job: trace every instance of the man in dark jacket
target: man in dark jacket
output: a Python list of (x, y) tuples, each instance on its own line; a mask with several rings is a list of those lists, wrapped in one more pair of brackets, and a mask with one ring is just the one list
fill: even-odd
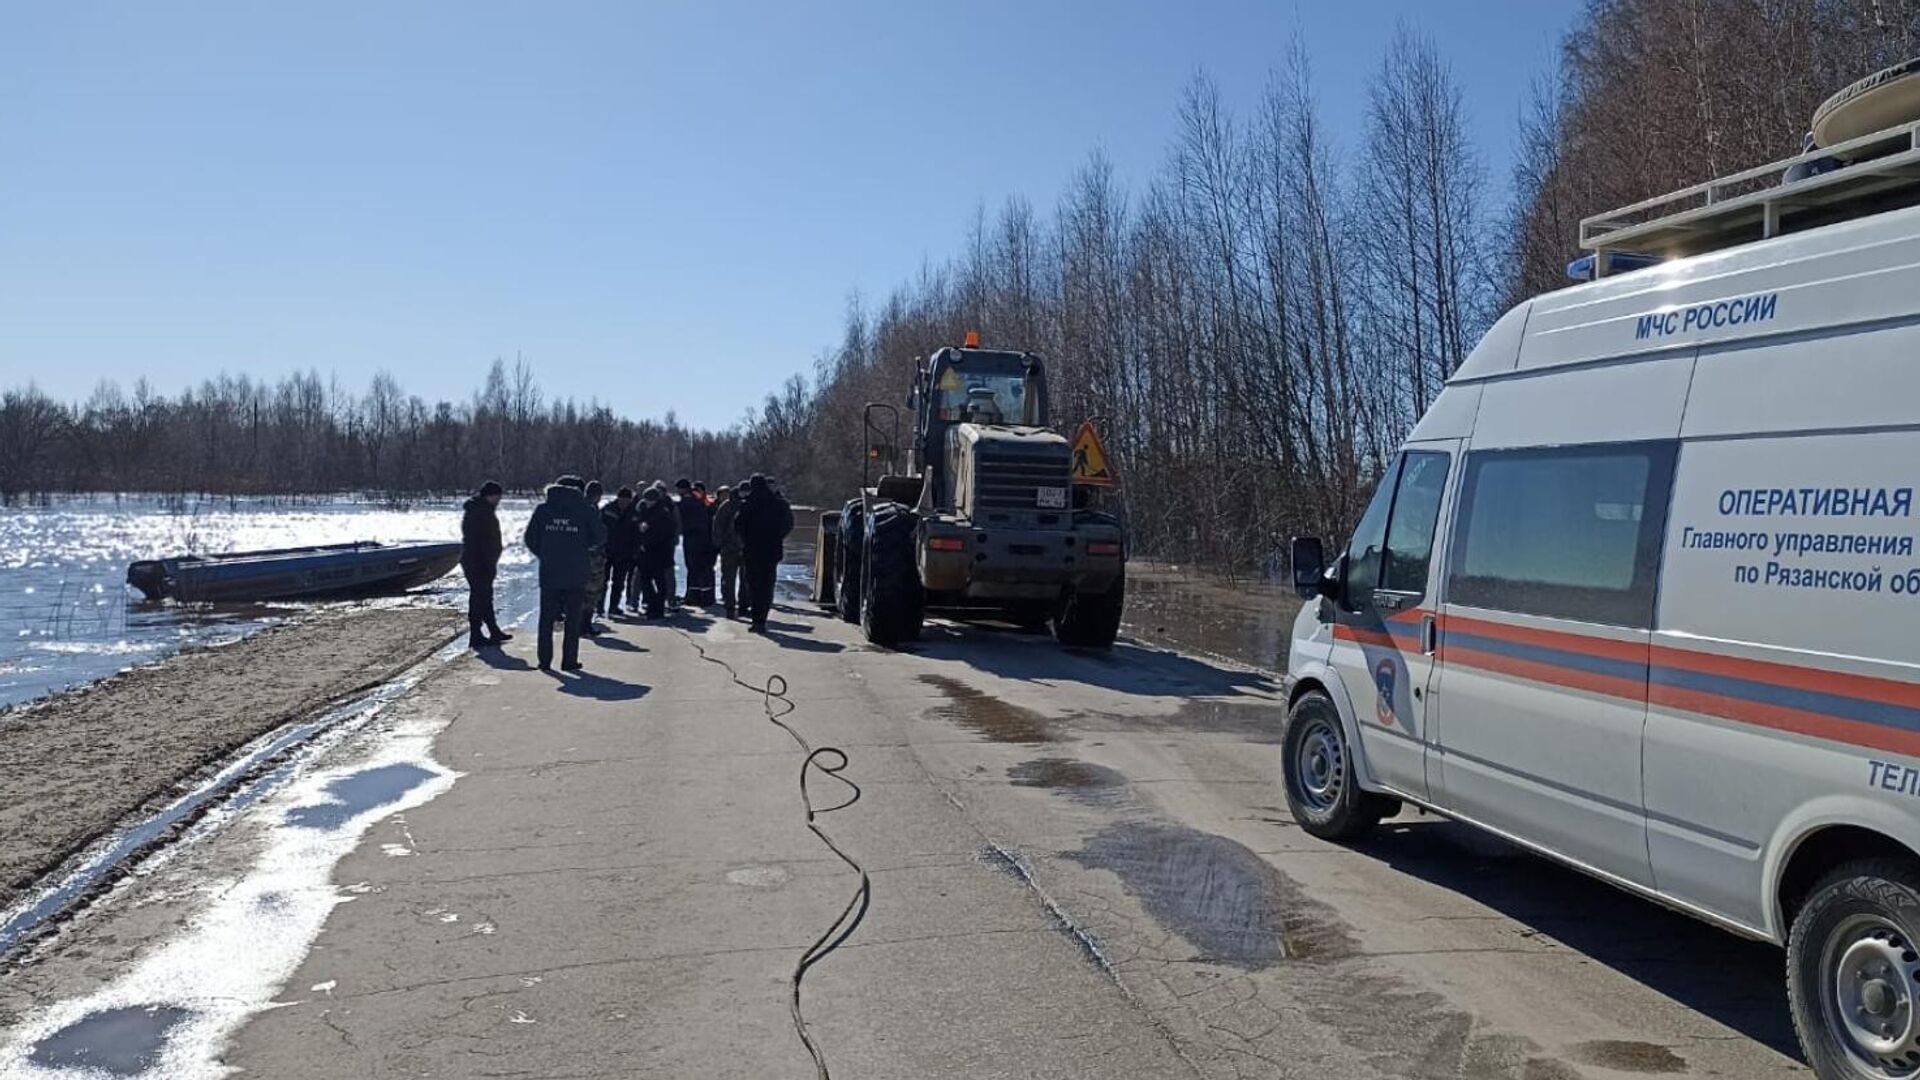
[(605, 543), (605, 530), (598, 514), (589, 507), (584, 495), (585, 484), (577, 477), (565, 476), (547, 488), (545, 501), (535, 509), (524, 534), (524, 542), (539, 561), (541, 609), (539, 621), (538, 660), (541, 670), (552, 670), (552, 626), (556, 618), (564, 620), (562, 670), (580, 671), (579, 641), (588, 608), (587, 590), (593, 551)]
[(741, 541), (733, 526), (740, 503), (734, 489), (727, 485), (721, 485), (717, 490), (718, 499), (714, 508), (712, 538), (719, 555), (719, 588), (727, 619), (734, 619), (737, 615), (739, 607), (737, 589), (741, 558)]
[(645, 615), (649, 619), (664, 618), (666, 605), (672, 594), (673, 564), (675, 550), (679, 538), (677, 513), (663, 486), (656, 483), (643, 494), (639, 507), (638, 525), (640, 532), (640, 568)]
[(461, 567), (469, 585), (468, 615), (470, 627), (469, 647), (477, 650), (498, 645), (512, 638), (498, 626), (494, 602), (494, 585), (503, 545), (497, 510), (503, 494), (502, 485), (491, 480), (484, 483), (475, 495), (463, 503)]
[(787, 501), (763, 475), (755, 473), (748, 481), (746, 497), (735, 517), (734, 527), (741, 540), (744, 569), (748, 587), (752, 631), (764, 633), (772, 601), (777, 568), (784, 554), (783, 541), (793, 528), (792, 510)]
[(687, 605), (710, 606), (714, 603), (714, 561), (717, 553), (712, 546), (712, 510), (704, 491), (695, 488), (690, 480), (683, 478), (676, 482), (678, 515), (687, 575), (685, 598)]
[(621, 487), (614, 500), (602, 509), (602, 520), (607, 532), (606, 555), (610, 571), (604, 605), (608, 614), (620, 614), (624, 602), (627, 610), (638, 611), (640, 600), (633, 578), (640, 551), (639, 519), (633, 491), (630, 487)]

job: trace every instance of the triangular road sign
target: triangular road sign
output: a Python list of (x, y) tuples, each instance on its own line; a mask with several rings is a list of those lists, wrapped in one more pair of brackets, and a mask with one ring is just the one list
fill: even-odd
[(1073, 441), (1071, 479), (1074, 484), (1092, 486), (1113, 486), (1116, 482), (1102, 442), (1091, 420), (1082, 423)]

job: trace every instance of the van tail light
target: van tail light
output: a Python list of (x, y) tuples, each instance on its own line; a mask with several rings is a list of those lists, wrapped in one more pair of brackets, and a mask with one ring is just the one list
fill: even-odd
[(965, 550), (965, 540), (958, 538), (937, 537), (929, 539), (928, 544), (929, 550), (948, 552), (959, 552)]
[(1117, 556), (1121, 554), (1121, 544), (1114, 542), (1090, 542), (1085, 549), (1090, 556)]

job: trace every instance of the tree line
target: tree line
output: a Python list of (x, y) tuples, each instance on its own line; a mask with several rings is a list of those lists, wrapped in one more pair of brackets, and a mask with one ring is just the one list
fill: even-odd
[(686, 476), (727, 483), (751, 471), (739, 432), (706, 432), (681, 426), (670, 413), (663, 421), (623, 419), (603, 404), (545, 396), (529, 362), (494, 360), (480, 388), (466, 402), (428, 401), (406, 392), (391, 373), (377, 373), (363, 393), (349, 390), (313, 371), (271, 382), (225, 373), (171, 397), (157, 392), (145, 378), (128, 388), (104, 381), (85, 402), (63, 405), (30, 385), (0, 393), (0, 504), (53, 492), (132, 491), (171, 494), (290, 496), (352, 491), (399, 497), (470, 490), (489, 477), (516, 491), (536, 491), (562, 471), (602, 479), (609, 487)]

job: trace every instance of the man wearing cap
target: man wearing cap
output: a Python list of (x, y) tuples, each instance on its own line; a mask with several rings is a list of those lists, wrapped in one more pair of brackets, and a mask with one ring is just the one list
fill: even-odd
[(673, 557), (678, 538), (678, 517), (663, 485), (656, 482), (642, 494), (638, 510), (641, 586), (646, 619), (664, 618), (667, 603), (672, 594)]
[(552, 632), (555, 619), (563, 621), (562, 670), (580, 671), (579, 641), (590, 602), (586, 594), (591, 566), (591, 553), (605, 544), (605, 530), (598, 513), (589, 508), (585, 496), (585, 482), (568, 474), (546, 489), (546, 500), (535, 509), (523, 537), (525, 544), (538, 560), (541, 604), (537, 653), (540, 670), (552, 671)]
[(739, 607), (737, 589), (739, 579), (742, 549), (739, 535), (734, 531), (734, 523), (739, 507), (739, 498), (734, 489), (726, 484), (717, 489), (717, 501), (713, 514), (712, 541), (719, 554), (719, 589), (726, 616), (729, 620), (737, 617)]
[(639, 554), (639, 521), (633, 489), (629, 487), (621, 487), (612, 503), (607, 504), (602, 511), (602, 520), (607, 530), (606, 555), (610, 571), (604, 601), (596, 601), (610, 615), (619, 615), (624, 607), (627, 611), (638, 611), (640, 603), (635, 575)]
[(696, 489), (689, 479), (681, 478), (675, 484), (684, 562), (687, 569), (685, 603), (695, 606), (711, 606), (714, 601), (713, 565), (716, 554), (711, 543), (712, 529), (712, 510), (703, 490)]
[(469, 647), (476, 650), (496, 646), (512, 638), (498, 626), (494, 602), (494, 585), (503, 545), (497, 510), (504, 491), (499, 483), (489, 479), (463, 505), (461, 566), (469, 585), (468, 615), (470, 627)]
[(783, 541), (793, 528), (792, 510), (787, 501), (762, 474), (755, 473), (749, 480), (746, 497), (735, 517), (734, 528), (741, 540), (745, 577), (748, 583), (751, 630), (764, 634), (771, 606), (778, 565), (783, 555)]

